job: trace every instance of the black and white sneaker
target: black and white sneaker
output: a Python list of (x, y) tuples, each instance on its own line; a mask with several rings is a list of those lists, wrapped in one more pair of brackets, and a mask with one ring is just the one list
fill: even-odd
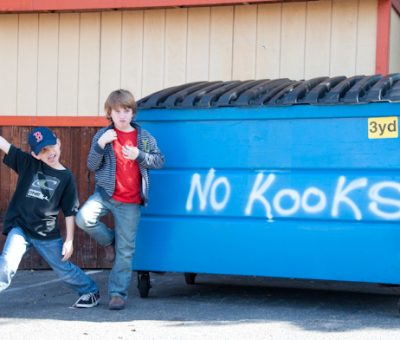
[(72, 307), (79, 308), (87, 308), (94, 307), (99, 305), (100, 296), (99, 292), (95, 292), (97, 293), (89, 293), (81, 295), (77, 301), (76, 301)]

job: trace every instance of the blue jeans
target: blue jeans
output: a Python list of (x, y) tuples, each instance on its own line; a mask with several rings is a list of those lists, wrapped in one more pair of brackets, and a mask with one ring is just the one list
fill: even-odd
[(73, 289), (80, 295), (88, 293), (96, 293), (98, 289), (94, 281), (78, 267), (69, 261), (62, 261), (62, 252), (63, 240), (59, 238), (52, 240), (42, 240), (30, 238), (20, 227), (13, 227), (8, 235), (0, 259), (0, 293), (10, 285), (11, 281), (17, 270), (23, 255), (33, 246), (41, 256), (50, 266), (55, 272), (61, 280)]
[[(124, 203), (118, 202), (112, 199), (108, 200), (103, 199), (99, 193), (95, 192), (80, 209), (76, 217), (76, 224), (93, 238), (101, 245), (106, 246), (113, 244), (115, 241), (115, 260), (109, 277), (108, 290), (110, 296), (119, 296), (126, 300), (128, 295), (128, 289), (131, 282), (132, 274), (132, 262), (135, 250), (135, 245), (136, 233), (141, 214), (140, 205)], [(113, 230), (100, 221), (100, 218), (109, 212), (113, 214), (115, 228)]]

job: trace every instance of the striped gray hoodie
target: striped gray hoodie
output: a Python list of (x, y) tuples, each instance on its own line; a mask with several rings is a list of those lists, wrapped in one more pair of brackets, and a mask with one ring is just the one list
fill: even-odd
[[(104, 150), (99, 146), (98, 139), (109, 129), (113, 129), (114, 125), (112, 124), (99, 130), (95, 135), (92, 140), (91, 148), (88, 156), (87, 165), (89, 170), (95, 172), (95, 191), (99, 192), (103, 198), (109, 200), (112, 196), (115, 190), (116, 172), (116, 157), (111, 143), (106, 144)], [(137, 123), (131, 122), (131, 125), (137, 130), (139, 155), (136, 160), (138, 162), (141, 176), (141, 192), (143, 205), (147, 205), (149, 188), (149, 180), (148, 169), (157, 169), (162, 167), (164, 163), (164, 157), (157, 145), (155, 138), (147, 131), (141, 128)]]

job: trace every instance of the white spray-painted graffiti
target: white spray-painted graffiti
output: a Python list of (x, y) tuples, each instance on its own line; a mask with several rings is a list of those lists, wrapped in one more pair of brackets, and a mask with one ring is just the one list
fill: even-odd
[[(389, 220), (400, 220), (400, 183), (395, 181), (379, 181), (370, 185), (367, 177), (348, 179), (342, 175), (337, 177), (333, 197), (328, 197), (325, 191), (315, 186), (310, 186), (301, 191), (294, 188), (279, 188), (279, 177), (273, 173), (266, 174), (260, 171), (256, 176), (245, 205), (243, 215), (252, 216), (254, 205), (260, 205), (264, 208), (267, 219), (271, 220), (276, 216), (288, 217), (293, 216), (300, 212), (304, 214), (316, 214), (328, 211), (331, 218), (339, 218), (343, 209), (351, 212), (354, 220), (362, 220), (365, 213), (365, 208), (361, 208), (358, 203), (351, 195), (362, 190), (368, 201), (367, 208), (371, 214), (380, 219)], [(186, 209), (189, 213), (194, 210), (193, 203), (196, 196), (200, 211), (206, 210), (209, 206), (216, 212), (224, 210), (230, 202), (232, 186), (227, 176), (216, 176), (214, 169), (210, 169), (203, 182), (200, 174), (196, 173), (192, 175), (190, 188), (186, 203)], [(269, 190), (275, 185), (275, 190), (272, 195)], [(247, 197), (243, 193), (239, 196)]]

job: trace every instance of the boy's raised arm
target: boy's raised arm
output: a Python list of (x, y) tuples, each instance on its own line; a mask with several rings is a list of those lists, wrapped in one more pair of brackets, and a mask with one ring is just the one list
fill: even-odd
[(0, 149), (7, 154), (8, 154), (8, 153), (10, 149), (11, 144), (4, 138), (1, 135), (0, 138)]

